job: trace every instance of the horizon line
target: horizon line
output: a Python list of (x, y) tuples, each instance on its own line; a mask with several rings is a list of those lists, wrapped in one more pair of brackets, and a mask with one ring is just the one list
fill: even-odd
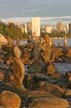
[(35, 17), (44, 18), (71, 18), (71, 14), (70, 16), (15, 16), (9, 17), (3, 18), (5, 17), (0, 17), (0, 19), (4, 19), (13, 18), (31, 18)]

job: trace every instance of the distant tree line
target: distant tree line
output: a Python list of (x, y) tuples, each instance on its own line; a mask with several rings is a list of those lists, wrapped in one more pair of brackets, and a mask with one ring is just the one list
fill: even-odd
[(5, 36), (9, 36), (13, 39), (18, 39), (16, 38), (22, 39), (26, 39), (27, 38), (27, 34), (26, 33), (22, 33), (21, 29), (19, 28), (18, 27), (18, 26), (12, 23), (7, 24), (9, 25), (2, 23), (4, 22), (0, 22), (0, 33), (4, 35)]

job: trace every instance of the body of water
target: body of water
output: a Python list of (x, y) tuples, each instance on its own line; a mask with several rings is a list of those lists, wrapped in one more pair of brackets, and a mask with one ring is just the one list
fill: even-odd
[[(56, 47), (57, 45), (58, 47), (58, 39), (53, 39), (53, 41)], [(64, 39), (60, 39), (59, 41), (61, 46), (63, 46), (64, 42)], [(71, 39), (68, 38), (67, 40), (68, 42), (68, 46), (71, 46)]]
[[(27, 40), (20, 40), (20, 45), (27, 44)], [(58, 47), (58, 39), (53, 39), (53, 41), (56, 47), (57, 45)], [(62, 47), (64, 43), (64, 40), (62, 39), (60, 39), (59, 42)], [(68, 38), (67, 41), (68, 39), (68, 46), (71, 46), (71, 39)], [(16, 44), (16, 40), (14, 40), (14, 44)]]

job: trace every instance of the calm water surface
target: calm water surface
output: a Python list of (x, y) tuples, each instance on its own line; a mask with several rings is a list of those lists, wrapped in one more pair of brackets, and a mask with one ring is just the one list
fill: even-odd
[[(20, 40), (20, 45), (25, 44), (27, 44), (27, 40), (23, 41), (25, 40)], [(57, 45), (58, 47), (58, 39), (53, 39), (53, 41), (56, 47)], [(68, 46), (71, 46), (71, 39), (68, 38), (67, 41), (68, 39)], [(62, 38), (61, 40), (60, 38), (60, 45), (63, 46), (63, 42), (64, 43)], [(16, 40), (14, 40), (14, 45), (16, 42)]]

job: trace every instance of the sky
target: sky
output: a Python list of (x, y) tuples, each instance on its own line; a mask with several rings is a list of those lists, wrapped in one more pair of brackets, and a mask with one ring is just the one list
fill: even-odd
[(71, 0), (0, 0), (0, 18), (16, 17), (30, 17), (37, 16), (44, 17), (48, 17), (63, 16), (71, 16)]

